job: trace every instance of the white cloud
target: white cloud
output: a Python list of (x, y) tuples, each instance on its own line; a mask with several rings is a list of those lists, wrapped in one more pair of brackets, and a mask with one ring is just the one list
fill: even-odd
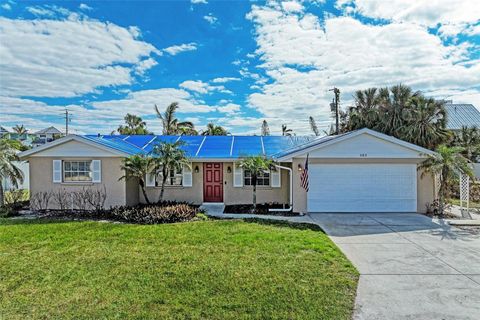
[(177, 45), (171, 46), (164, 49), (162, 50), (165, 52), (166, 52), (171, 55), (176, 55), (182, 52), (191, 51), (197, 50), (197, 44), (192, 42), (192, 43)]
[(87, 11), (89, 11), (93, 10), (93, 8), (84, 3), (82, 3), (79, 5), (79, 9)]
[(225, 113), (230, 115), (238, 113), (240, 110), (240, 105), (232, 103), (228, 103), (224, 105), (217, 107), (217, 111), (222, 112), (220, 113)]
[(12, 9), (11, 5), (8, 3), (4, 3), (0, 5), (1, 8), (5, 10), (9, 10), (8, 11)]
[(126, 29), (111, 23), (106, 23), (85, 18), (80, 19), (73, 17), (60, 20), (14, 20), (0, 17), (0, 72), (2, 76), (1, 90), (3, 95), (18, 96), (54, 97), (72, 97), (92, 92), (101, 87), (132, 84), (132, 72), (139, 68), (144, 71), (148, 68), (143, 61), (147, 60), (159, 52), (154, 46), (137, 38), (139, 32), (137, 28)]
[(210, 93), (214, 91), (219, 91), (225, 93), (232, 94), (232, 92), (228, 90), (223, 86), (218, 85), (214, 86), (208, 84), (200, 80), (192, 81), (194, 80), (189, 80), (182, 82), (179, 86), (188, 90), (202, 94), (205, 94)]
[(158, 64), (156, 60), (152, 58), (148, 58), (139, 62), (135, 68), (136, 73), (140, 75), (143, 75), (145, 72), (153, 67)]
[(209, 2), (206, 0), (191, 0), (190, 2), (193, 4), (206, 4)]
[(231, 77), (218, 77), (220, 78), (216, 78), (211, 81), (214, 83), (224, 83), (234, 81), (239, 81), (240, 79), (241, 78)]
[(303, 8), (302, 4), (296, 1), (286, 1), (281, 3), (284, 11), (289, 12), (302, 12), (304, 8)]
[[(445, 45), (438, 36), (429, 33), (426, 27), (408, 22), (395, 22), (379, 25), (368, 25), (349, 17), (328, 17), (324, 20), (310, 13), (300, 15), (286, 13), (277, 6), (262, 6), (252, 5), (252, 11), (246, 16), (255, 23), (257, 47), (256, 53), (262, 62), (258, 67), (263, 68), (270, 81), (266, 83), (256, 83), (262, 87), (260, 92), (252, 93), (248, 99), (249, 104), (268, 118), (295, 119), (292, 123), (293, 129), (300, 133), (308, 133), (308, 124), (303, 125), (310, 115), (314, 116), (319, 124), (326, 129), (330, 120), (329, 104), (333, 94), (327, 90), (337, 85), (342, 91), (341, 104), (346, 107), (352, 100), (352, 95), (355, 90), (403, 83), (428, 92), (435, 90), (449, 90), (458, 94), (470, 90), (479, 92), (478, 85), (480, 81), (480, 61), (469, 59), (469, 50), (473, 50), (472, 45), (466, 42), (456, 45)], [(248, 70), (241, 70), (244, 76), (252, 76)]]
[(208, 13), (210, 14), (204, 16), (203, 18), (212, 25), (214, 25), (218, 23), (218, 19), (211, 13)]
[[(94, 133), (99, 132), (108, 133), (115, 129), (123, 122), (123, 118), (126, 113), (132, 113), (143, 117), (150, 129), (160, 132), (160, 123), (156, 118), (154, 108), (155, 103), (162, 110), (172, 102), (178, 102), (180, 106), (178, 110), (179, 115), (187, 113), (201, 114), (216, 111), (217, 107), (208, 105), (192, 96), (188, 91), (172, 88), (162, 88), (158, 89), (145, 90), (130, 92), (125, 98), (112, 100), (93, 102), (87, 106), (79, 105), (70, 105), (66, 106), (52, 105), (37, 101), (13, 97), (0, 96), (0, 117), (2, 124), (11, 125), (18, 123), (23, 123), (29, 128), (37, 130), (50, 125), (63, 126), (61, 116), (67, 107), (72, 115), (71, 129), (79, 133)], [(41, 119), (54, 119), (49, 121)]]
[(38, 17), (42, 17), (51, 18), (58, 16), (68, 16), (74, 13), (65, 8), (54, 5), (46, 5), (44, 6), (30, 6), (25, 9), (30, 12), (32, 14)]

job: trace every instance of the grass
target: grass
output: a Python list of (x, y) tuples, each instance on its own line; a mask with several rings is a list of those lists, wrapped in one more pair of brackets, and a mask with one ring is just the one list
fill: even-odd
[[(480, 209), (480, 202), (469, 201), (469, 207), (473, 209)], [(460, 206), (460, 200), (458, 199), (449, 199), (449, 201), (447, 201), (451, 204)]]
[(157, 225), (137, 225), (94, 222), (17, 221), (0, 219), (0, 319), (238, 319), (351, 319), (358, 275), (354, 268), (323, 232), (304, 226), (293, 227), (284, 223), (263, 223), (256, 221), (211, 221)]

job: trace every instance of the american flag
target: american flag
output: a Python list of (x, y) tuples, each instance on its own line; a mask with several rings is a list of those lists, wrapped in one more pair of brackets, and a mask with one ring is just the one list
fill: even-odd
[(305, 189), (307, 193), (309, 190), (309, 185), (308, 168), (308, 164), (309, 154), (307, 154), (307, 157), (305, 162), (304, 169), (301, 175), (301, 187)]

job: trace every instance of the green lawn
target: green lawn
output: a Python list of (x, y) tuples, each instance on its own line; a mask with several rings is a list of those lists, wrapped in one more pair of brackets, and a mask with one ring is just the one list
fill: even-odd
[(94, 222), (74, 222), (16, 221), (0, 219), (0, 319), (238, 319), (351, 319), (358, 275), (353, 266), (321, 231), (276, 224), (236, 221), (209, 221), (163, 225), (137, 225)]

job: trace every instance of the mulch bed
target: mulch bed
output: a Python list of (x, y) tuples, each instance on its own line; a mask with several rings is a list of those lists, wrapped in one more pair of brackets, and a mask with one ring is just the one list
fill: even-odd
[(299, 213), (295, 212), (286, 212), (276, 211), (270, 212), (269, 209), (280, 209), (287, 208), (289, 205), (275, 204), (257, 204), (256, 210), (252, 213), (253, 205), (251, 204), (241, 204), (237, 205), (226, 205), (223, 213), (236, 214), (249, 214), (266, 215), (289, 216), (299, 216)]

